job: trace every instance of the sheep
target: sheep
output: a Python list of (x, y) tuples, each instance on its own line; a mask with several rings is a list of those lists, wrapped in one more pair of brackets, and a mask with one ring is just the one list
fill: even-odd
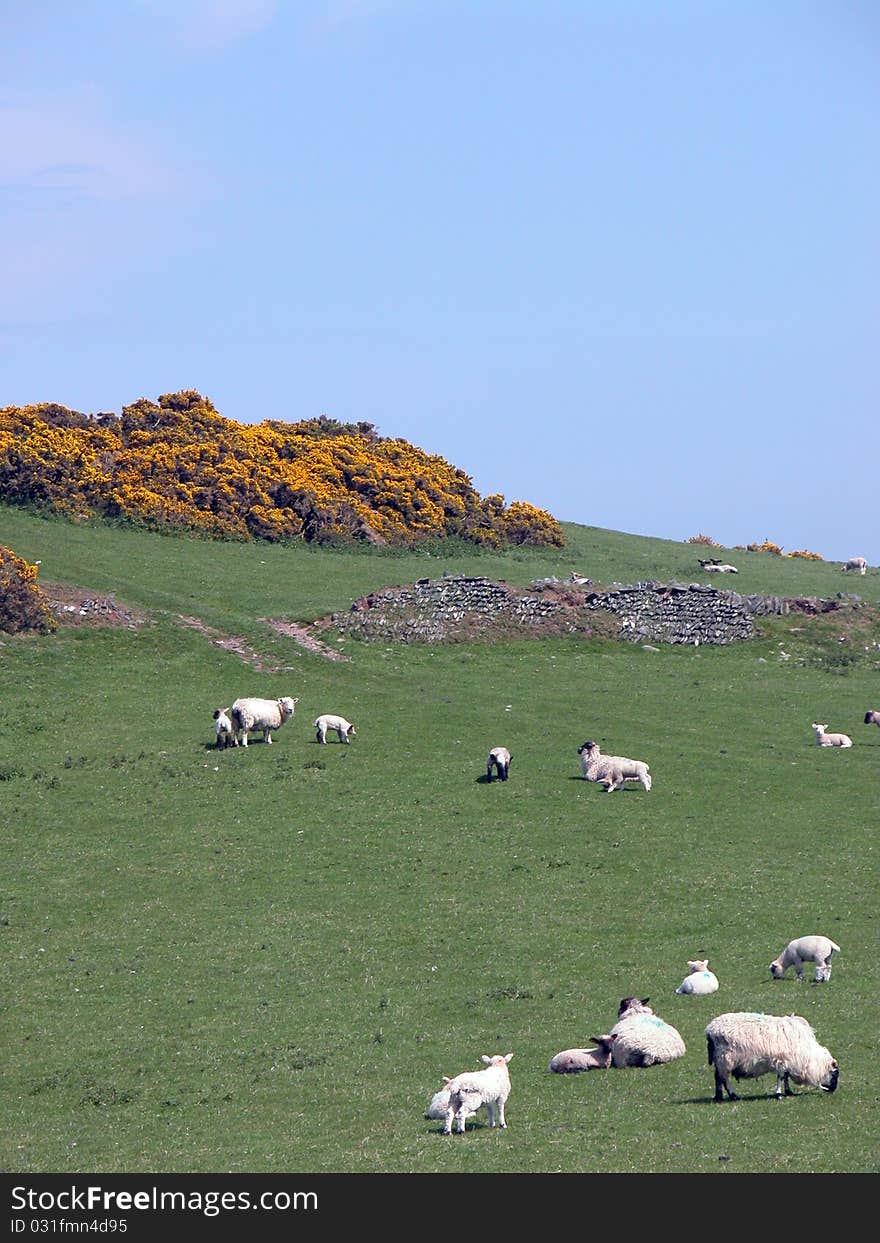
[(826, 936), (820, 935), (808, 935), (791, 941), (784, 950), (770, 965), (771, 974), (777, 979), (782, 978), (788, 967), (794, 964), (796, 969), (796, 980), (803, 981), (803, 962), (814, 962), (816, 966), (814, 983), (826, 982), (830, 979), (831, 969), (831, 958), (834, 952), (840, 952), (840, 947)]
[(216, 749), (224, 749), (229, 746), (238, 745), (230, 714), (231, 708), (218, 708), (212, 713), (215, 724), (216, 744)]
[(607, 1069), (611, 1066), (613, 1045), (616, 1037), (609, 1034), (589, 1037), (599, 1047), (591, 1049), (572, 1048), (558, 1053), (550, 1060), (548, 1071), (561, 1074), (577, 1073), (594, 1069)]
[(497, 772), (498, 777), (503, 781), (508, 780), (510, 764), (512, 759), (511, 754), (505, 747), (495, 747), (489, 752), (487, 764), (487, 780), (491, 782), (493, 777), (493, 767)]
[(827, 733), (827, 725), (813, 722), (812, 727), (815, 732), (816, 742), (819, 747), (833, 747), (848, 748), (853, 746), (852, 740), (848, 735), (840, 733)]
[(609, 1033), (614, 1040), (612, 1051), (612, 1062), (615, 1067), (647, 1067), (668, 1062), (684, 1056), (687, 1048), (679, 1032), (654, 1014), (648, 1003), (649, 999), (625, 998), (620, 1003), (618, 1021)]
[(511, 1088), (508, 1065), (513, 1053), (503, 1055), (481, 1056), (486, 1068), (479, 1071), (465, 1072), (450, 1079), (444, 1077), (445, 1088), (435, 1096), (431, 1106), (445, 1090), (449, 1093), (445, 1116), (444, 1134), (451, 1134), (454, 1119), (457, 1123), (457, 1131), (463, 1135), (467, 1119), (485, 1105), (490, 1127), (494, 1128), (497, 1120), (500, 1128), (506, 1129), (504, 1110)]
[(337, 715), (325, 714), (316, 719), (313, 724), (317, 731), (316, 738), (317, 742), (323, 746), (326, 742), (326, 735), (329, 730), (335, 731), (341, 743), (349, 743), (351, 737), (356, 734), (355, 726), (342, 717)]
[(880, 711), (876, 710), (869, 710), (865, 715), (864, 720), (864, 724), (868, 725), (873, 724), (880, 726)]
[(843, 572), (858, 571), (862, 577), (866, 574), (867, 562), (865, 557), (858, 556), (849, 559), (844, 564), (842, 568)]
[(719, 986), (718, 980), (714, 973), (708, 970), (708, 960), (688, 961), (689, 974), (675, 990), (676, 994), (689, 995), (705, 995), (713, 993), (718, 990)]
[(698, 559), (701, 567), (705, 572), (734, 573), (738, 573), (738, 569), (734, 566), (730, 564), (720, 562), (716, 559), (712, 559), (706, 560)]
[(270, 700), (258, 698), (238, 698), (232, 705), (230, 713), (236, 737), (242, 747), (248, 747), (248, 732), (261, 729), (265, 743), (272, 743), (271, 731), (278, 729), (294, 715), (295, 707), (300, 699), (285, 696), (276, 700)]
[(587, 740), (578, 750), (584, 779), (602, 783), (608, 793), (623, 787), (625, 780), (638, 780), (646, 791), (651, 791), (652, 779), (649, 772), (649, 766), (644, 762), (618, 756), (606, 756), (601, 753), (598, 742)]
[(792, 1095), (789, 1080), (834, 1093), (838, 1083), (839, 1066), (826, 1047), (820, 1046), (807, 1019), (797, 1015), (776, 1016), (745, 1012), (721, 1014), (706, 1027), (708, 1062), (715, 1074), (715, 1102), (723, 1102), (725, 1089), (729, 1100), (739, 1099), (729, 1086), (731, 1072), (735, 1079), (756, 1078), (768, 1072), (777, 1074), (776, 1099)]

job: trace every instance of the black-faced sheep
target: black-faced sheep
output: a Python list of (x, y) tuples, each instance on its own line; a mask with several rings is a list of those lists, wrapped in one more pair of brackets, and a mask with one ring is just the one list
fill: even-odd
[(340, 743), (349, 743), (352, 736), (356, 735), (355, 727), (343, 717), (326, 713), (314, 721), (317, 742), (323, 746), (326, 742), (327, 731), (336, 731)]
[(224, 749), (230, 746), (237, 745), (234, 729), (230, 714), (232, 709), (226, 708), (219, 708), (214, 711), (213, 716), (215, 724), (216, 745), (217, 749)]
[(652, 783), (648, 765), (644, 762), (619, 756), (607, 756), (602, 754), (598, 743), (589, 739), (578, 748), (583, 776), (585, 780), (603, 783), (607, 792), (622, 788), (626, 780), (638, 780), (646, 791), (651, 791)]
[(867, 725), (874, 724), (880, 727), (880, 711), (876, 710), (870, 710), (865, 714), (864, 723)]
[(612, 1050), (612, 1062), (615, 1067), (648, 1067), (669, 1062), (683, 1056), (687, 1049), (679, 1032), (656, 1015), (647, 1003), (649, 999), (625, 998), (620, 1003), (618, 1021), (609, 1033), (614, 1039)]
[(831, 969), (831, 959), (834, 952), (840, 952), (840, 947), (824, 935), (808, 935), (791, 941), (784, 950), (770, 965), (771, 974), (777, 979), (782, 978), (789, 966), (794, 965), (796, 969), (796, 980), (803, 981), (803, 964), (808, 961), (816, 964), (814, 983), (826, 982), (830, 979)]
[(510, 752), (505, 747), (495, 747), (489, 752), (487, 764), (487, 778), (491, 783), (493, 776), (493, 770), (497, 770), (498, 777), (503, 781), (508, 781), (510, 765), (512, 757)]
[(713, 1019), (706, 1029), (708, 1062), (715, 1070), (715, 1102), (723, 1102), (725, 1090), (730, 1100), (739, 1099), (730, 1087), (729, 1079), (756, 1078), (767, 1073), (776, 1073), (776, 1098), (793, 1095), (788, 1080), (834, 1092), (837, 1086), (839, 1073), (838, 1064), (827, 1049), (819, 1044), (807, 1020), (798, 1015), (776, 1016), (745, 1012), (724, 1014)]
[(294, 715), (295, 706), (299, 701), (298, 697), (283, 697), (276, 700), (270, 700), (258, 698), (237, 698), (231, 708), (230, 715), (237, 739), (242, 747), (248, 747), (248, 735), (250, 731), (261, 730), (266, 743), (272, 743), (271, 730), (277, 730)]

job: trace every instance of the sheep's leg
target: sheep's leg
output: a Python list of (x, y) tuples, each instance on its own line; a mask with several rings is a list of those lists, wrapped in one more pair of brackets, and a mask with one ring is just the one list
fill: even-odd
[(243, 729), (241, 733), (241, 746), (247, 749), (248, 745), (248, 729)]
[(485, 1104), (490, 1128), (494, 1128), (496, 1124), (495, 1113), (495, 1104), (487, 1101)]
[(498, 1111), (499, 1125), (501, 1129), (506, 1129), (506, 1123), (504, 1113), (504, 1102), (500, 1100), (498, 1102)]
[(455, 1112), (452, 1107), (447, 1110), (444, 1128), (444, 1134), (452, 1134), (452, 1125)]
[(719, 1103), (723, 1102), (725, 1089), (729, 1100), (736, 1100), (740, 1098), (730, 1089), (729, 1081), (727, 1077), (722, 1074), (716, 1065), (714, 1068), (715, 1082), (715, 1101)]
[(263, 731), (264, 741), (265, 743), (270, 744), (272, 743), (271, 732), (268, 728)]
[(777, 1072), (777, 1082), (775, 1094), (777, 1099), (782, 1099), (783, 1095), (787, 1096), (791, 1096), (795, 1095), (790, 1086), (789, 1079), (789, 1071)]

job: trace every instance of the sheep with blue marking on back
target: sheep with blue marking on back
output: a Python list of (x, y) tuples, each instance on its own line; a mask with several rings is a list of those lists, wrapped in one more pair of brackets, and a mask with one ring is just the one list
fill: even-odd
[(615, 1067), (648, 1067), (669, 1062), (683, 1056), (686, 1052), (685, 1042), (678, 1031), (656, 1015), (648, 1004), (649, 999), (625, 998), (620, 1003), (618, 1021), (609, 1034), (615, 1039), (612, 1048), (612, 1062)]
[(689, 974), (675, 990), (676, 994), (687, 995), (708, 995), (718, 990), (719, 984), (717, 977), (708, 968), (708, 960), (694, 960), (688, 962)]

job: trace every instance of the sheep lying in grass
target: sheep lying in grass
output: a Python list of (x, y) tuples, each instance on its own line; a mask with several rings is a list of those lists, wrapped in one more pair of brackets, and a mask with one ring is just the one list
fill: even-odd
[(256, 698), (237, 698), (231, 708), (230, 715), (237, 739), (242, 747), (248, 747), (248, 732), (261, 729), (265, 743), (272, 743), (271, 731), (278, 729), (294, 715), (295, 706), (299, 701), (298, 697), (283, 697), (276, 700), (271, 700)]
[(216, 745), (217, 749), (224, 749), (237, 743), (229, 708), (217, 708), (212, 715), (215, 723)]
[[(467, 1118), (475, 1115), (482, 1106), (486, 1108), (490, 1127), (495, 1127), (497, 1117), (500, 1128), (506, 1128), (504, 1110), (511, 1088), (508, 1066), (513, 1054), (509, 1053), (505, 1055), (481, 1056), (486, 1068), (480, 1071), (465, 1072), (451, 1079), (444, 1077), (444, 1087), (433, 1098), (426, 1117), (445, 1116), (444, 1134), (451, 1134), (454, 1119), (458, 1133), (464, 1133)], [(445, 1113), (441, 1115), (431, 1110), (439, 1110), (441, 1101), (448, 1092)]]
[(782, 978), (788, 967), (794, 964), (796, 971), (796, 980), (803, 981), (803, 962), (812, 962), (816, 964), (814, 983), (826, 982), (830, 979), (831, 969), (831, 959), (834, 952), (840, 952), (840, 947), (826, 936), (820, 935), (807, 935), (791, 941), (784, 950), (769, 966), (774, 979)]
[(725, 1013), (713, 1019), (706, 1029), (708, 1060), (715, 1073), (715, 1102), (722, 1102), (725, 1090), (730, 1100), (739, 1099), (730, 1089), (729, 1079), (756, 1078), (771, 1071), (777, 1075), (776, 1098), (793, 1095), (788, 1080), (833, 1092), (838, 1085), (839, 1065), (827, 1049), (819, 1044), (807, 1020), (798, 1015), (778, 1016), (747, 1013)]
[(510, 752), (505, 747), (495, 747), (489, 752), (487, 764), (487, 778), (491, 783), (493, 776), (493, 769), (497, 771), (497, 775), (503, 782), (509, 778), (509, 770), (512, 757)]
[(588, 739), (578, 750), (584, 780), (603, 783), (607, 793), (624, 786), (625, 780), (638, 780), (646, 791), (651, 791), (652, 783), (648, 765), (644, 762), (619, 756), (607, 756), (602, 754), (598, 743)]
[(870, 710), (865, 714), (864, 723), (867, 725), (874, 724), (880, 727), (880, 711), (874, 710)]
[(342, 717), (337, 715), (325, 714), (317, 718), (314, 722), (317, 742), (323, 746), (326, 742), (327, 731), (335, 731), (341, 743), (349, 743), (351, 737), (356, 734), (355, 726)]
[(738, 569), (734, 566), (730, 564), (720, 562), (716, 559), (709, 559), (705, 560), (699, 559), (699, 563), (704, 572), (738, 573)]
[(551, 1059), (548, 1069), (554, 1073), (564, 1074), (577, 1073), (594, 1069), (607, 1069), (611, 1066), (613, 1045), (616, 1037), (609, 1034), (598, 1036), (589, 1037), (598, 1047), (590, 1049), (573, 1048), (558, 1053)]
[(818, 723), (811, 723), (814, 730), (817, 745), (821, 747), (835, 747), (848, 748), (853, 746), (852, 740), (848, 735), (841, 733), (827, 733), (827, 725)]
[(866, 574), (867, 562), (864, 557), (858, 557), (850, 558), (843, 566), (843, 572), (857, 571), (863, 576)]
[(705, 995), (713, 993), (718, 990), (719, 986), (718, 980), (714, 973), (708, 970), (708, 960), (688, 961), (689, 974), (675, 990), (676, 994), (689, 995)]
[(672, 1061), (685, 1055), (686, 1046), (679, 1032), (654, 1014), (648, 1003), (649, 999), (625, 998), (620, 1003), (618, 1021), (612, 1029), (610, 1035), (614, 1040), (612, 1048), (612, 1062), (615, 1067), (647, 1067)]

